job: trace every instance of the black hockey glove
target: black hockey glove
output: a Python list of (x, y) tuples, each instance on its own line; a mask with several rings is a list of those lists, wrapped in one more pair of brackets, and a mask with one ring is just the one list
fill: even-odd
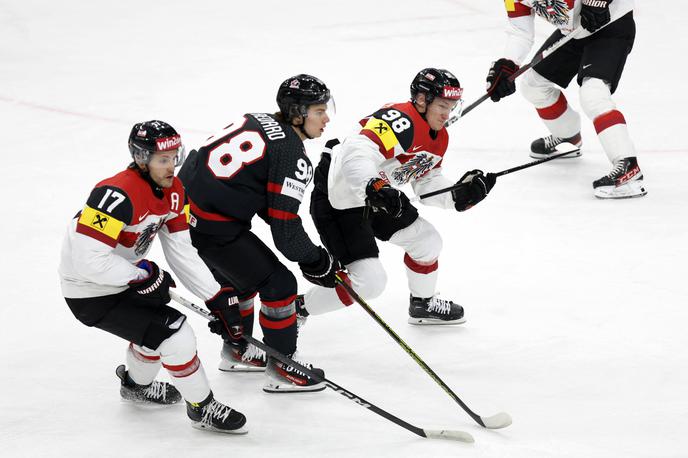
[(144, 259), (136, 263), (138, 267), (147, 271), (149, 275), (143, 279), (129, 282), (130, 290), (139, 298), (145, 299), (149, 301), (151, 305), (159, 306), (164, 305), (170, 302), (169, 288), (177, 286), (169, 273), (159, 268), (155, 262)]
[(465, 173), (461, 179), (456, 183), (462, 185), (451, 192), (455, 203), (455, 210), (462, 212), (469, 209), (484, 199), (494, 186), (496, 182), (496, 178), (494, 174), (490, 173), (486, 175), (480, 170), (476, 169)]
[(372, 178), (368, 183), (366, 187), (366, 202), (367, 206), (387, 213), (394, 218), (398, 218), (408, 209), (411, 204), (407, 196), (401, 191), (391, 186), (385, 181), (379, 178)]
[(495, 102), (514, 93), (516, 90), (516, 86), (514, 81), (507, 79), (519, 69), (519, 66), (509, 59), (501, 58), (492, 64), (486, 79), (487, 83), (487, 91), (492, 101)]
[(582, 0), (582, 4), (580, 12), (580, 18), (581, 26), (591, 33), (593, 33), (601, 28), (610, 22), (610, 17), (609, 4), (614, 0)]
[(322, 247), (318, 247), (320, 257), (315, 263), (307, 264), (299, 263), (303, 276), (311, 283), (328, 288), (334, 288), (336, 285), (335, 275), (337, 271), (342, 269), (340, 263), (335, 259)]
[(243, 329), (237, 297), (232, 288), (222, 288), (217, 294), (205, 302), (206, 306), (217, 319), (209, 322), (208, 326), (211, 332), (222, 336), (223, 340), (227, 342), (237, 342), (242, 339)]

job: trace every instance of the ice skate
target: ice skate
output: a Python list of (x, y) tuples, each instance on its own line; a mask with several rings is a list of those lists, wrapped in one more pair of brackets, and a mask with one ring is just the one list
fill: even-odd
[[(318, 382), (312, 379), (295, 367), (283, 363), (269, 356), (266, 372), (266, 381), (263, 388), (264, 392), (277, 393), (304, 392), (311, 392), (324, 390), (326, 386), (324, 382)], [(324, 371), (318, 368), (314, 368), (311, 364), (293, 359), (297, 362), (324, 378)]]
[(450, 300), (441, 299), (436, 296), (428, 298), (421, 298), (410, 296), (409, 316), (408, 323), (418, 325), (434, 325), (461, 324), (465, 322), (464, 311), (462, 306), (454, 303)]
[(149, 385), (140, 385), (135, 383), (129, 376), (124, 365), (119, 365), (116, 369), (116, 375), (121, 381), (120, 394), (122, 399), (138, 403), (153, 405), (169, 405), (178, 403), (182, 400), (182, 396), (174, 386), (166, 382), (154, 381)]
[[(569, 138), (561, 138), (551, 135), (537, 139), (531, 143), (531, 148), (530, 157), (537, 159), (543, 159), (557, 153), (566, 151), (567, 149), (563, 148), (559, 151), (556, 147), (566, 142), (579, 150), (563, 156), (561, 158), (572, 158), (581, 156), (580, 148), (582, 145), (581, 135), (579, 134)], [(569, 148), (572, 148), (568, 145), (563, 145)]]
[(233, 372), (264, 372), (267, 362), (267, 360), (265, 352), (252, 344), (246, 344), (245, 342), (235, 345), (224, 342), (221, 353), (221, 360), (218, 367), (220, 371)]
[(199, 403), (194, 403), (186, 402), (187, 412), (188, 417), (192, 420), (192, 427), (198, 429), (231, 434), (245, 434), (249, 431), (245, 428), (246, 421), (246, 417), (241, 413), (215, 400), (212, 391), (207, 398)]
[(593, 182), (594, 193), (595, 197), (602, 199), (617, 199), (637, 197), (643, 196), (647, 194), (643, 181), (643, 175), (638, 165), (636, 157), (627, 157), (616, 162), (612, 171), (607, 175)]

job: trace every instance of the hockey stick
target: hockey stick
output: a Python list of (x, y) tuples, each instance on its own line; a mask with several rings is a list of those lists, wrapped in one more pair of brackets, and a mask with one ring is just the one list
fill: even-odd
[[(550, 55), (576, 37), (580, 32), (584, 30), (581, 26), (571, 32), (554, 43), (549, 47), (534, 56), (530, 62), (521, 67), (506, 79), (513, 81), (519, 76), (548, 57)], [(448, 127), (456, 122), (490, 97), (490, 92), (487, 92), (478, 99), (465, 108), (460, 114), (450, 117), (445, 123), (445, 127)]]
[[(563, 152), (541, 159), (495, 173), (488, 173), (496, 178), (505, 175), (553, 160), (565, 156), (576, 153), (581, 150), (578, 148)], [(410, 199), (411, 202), (415, 202), (444, 193), (453, 191), (468, 185), (466, 183), (458, 183), (451, 186), (430, 192), (420, 195)]]
[(447, 394), (458, 403), (469, 416), (480, 425), (489, 429), (499, 429), (509, 426), (512, 422), (510, 415), (504, 412), (499, 413), (489, 417), (482, 417), (471, 410), (441, 379), (378, 315), (353, 289), (338, 273), (336, 276), (336, 282), (345, 289), (348, 294), (395, 340), (404, 350), (436, 383), (440, 385)]
[[(269, 355), (285, 364), (290, 365), (296, 368), (311, 378), (319, 382), (324, 382), (327, 387), (340, 394), (346, 398), (421, 437), (432, 439), (445, 439), (471, 443), (474, 442), (474, 438), (468, 433), (457, 430), (435, 430), (420, 428), (409, 423), (376, 406), (370, 402), (338, 385), (330, 380), (321, 376), (256, 339), (247, 335), (242, 335), (244, 340), (263, 350)], [(170, 296), (174, 301), (211, 321), (215, 319), (209, 312), (188, 300), (182, 297), (170, 289)]]

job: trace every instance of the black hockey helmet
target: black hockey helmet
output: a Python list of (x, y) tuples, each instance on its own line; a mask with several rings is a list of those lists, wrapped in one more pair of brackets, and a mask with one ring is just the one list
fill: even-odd
[(429, 105), (433, 101), (435, 97), (445, 98), (453, 100), (461, 100), (463, 90), (458, 80), (452, 73), (445, 69), (429, 68), (425, 68), (418, 73), (413, 80), (410, 86), (411, 100), (416, 103), (416, 98), (419, 93), (426, 93), (426, 100)]
[(299, 74), (285, 80), (279, 87), (276, 99), (278, 105), (281, 113), (285, 121), (290, 124), (293, 118), (300, 116), (306, 118), (308, 106), (316, 104), (327, 104), (331, 98), (330, 91), (324, 83), (319, 79), (313, 76), (305, 74)]
[(136, 123), (133, 127), (129, 136), (128, 145), (132, 157), (137, 164), (147, 164), (150, 160), (152, 154), (156, 152), (177, 150), (177, 154), (176, 165), (182, 164), (184, 157), (184, 147), (181, 140), (181, 137), (173, 127), (165, 122), (157, 120)]

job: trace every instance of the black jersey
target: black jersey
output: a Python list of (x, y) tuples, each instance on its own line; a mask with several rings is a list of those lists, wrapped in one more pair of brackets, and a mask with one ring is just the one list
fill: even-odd
[(265, 113), (251, 113), (230, 124), (218, 134), (209, 138), (197, 152), (192, 152), (182, 167), (179, 176), (185, 186), (190, 206), (190, 230), (207, 234), (232, 235), (247, 227), (256, 213), (270, 224), (275, 246), (291, 261), (306, 263), (316, 262), (319, 257), (317, 247), (313, 244), (303, 228), (298, 212), (299, 207), (313, 173), (313, 167), (305, 152), (303, 142), (291, 127), (277, 120), (273, 115)]

